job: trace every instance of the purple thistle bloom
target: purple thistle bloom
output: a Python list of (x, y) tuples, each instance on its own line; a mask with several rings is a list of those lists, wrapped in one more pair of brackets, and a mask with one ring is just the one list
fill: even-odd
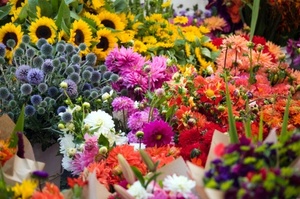
[(66, 82), (68, 86), (66, 90), (66, 91), (68, 95), (68, 96), (72, 98), (77, 96), (78, 92), (77, 90), (77, 86), (75, 82), (73, 80), (67, 79), (63, 81)]
[(21, 132), (17, 132), (18, 142), (18, 149), (17, 153), (18, 157), (23, 158), (24, 158), (25, 151), (24, 150), (24, 146), (23, 133)]
[(44, 171), (37, 170), (33, 172), (32, 171), (32, 176), (37, 178), (44, 179), (48, 178), (49, 174), (48, 173)]
[(174, 132), (172, 131), (172, 127), (167, 123), (161, 120), (157, 120), (159, 121), (154, 121), (149, 123), (145, 125), (143, 129), (144, 135), (143, 142), (146, 146), (147, 147), (153, 147), (155, 146), (160, 147), (171, 143), (172, 139), (173, 135), (174, 137)]
[(30, 84), (37, 85), (43, 82), (44, 78), (44, 74), (43, 71), (42, 71), (39, 69), (35, 68), (31, 68), (28, 72), (27, 77), (27, 79)]
[(49, 74), (49, 73), (53, 72), (54, 68), (53, 63), (52, 65), (52, 60), (50, 59), (46, 59), (43, 64), (42, 67), (42, 69), (45, 74)]
[(114, 111), (127, 111), (129, 114), (133, 112), (134, 110), (134, 102), (131, 98), (123, 96), (122, 97), (118, 97), (113, 100), (112, 105)]
[(31, 68), (30, 66), (26, 65), (23, 65), (19, 66), (16, 70), (15, 74), (18, 80), (22, 81), (27, 82), (27, 78), (28, 72)]

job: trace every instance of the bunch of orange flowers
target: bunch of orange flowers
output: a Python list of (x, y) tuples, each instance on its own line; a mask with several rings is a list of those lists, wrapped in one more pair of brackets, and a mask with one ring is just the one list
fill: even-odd
[(5, 162), (11, 158), (16, 152), (16, 148), (10, 146), (10, 144), (9, 140), (4, 140), (0, 139), (0, 164), (3, 166)]

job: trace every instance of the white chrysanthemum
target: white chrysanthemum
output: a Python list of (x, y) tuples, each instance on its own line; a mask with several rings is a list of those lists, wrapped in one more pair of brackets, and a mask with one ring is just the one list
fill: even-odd
[(72, 158), (68, 157), (69, 156), (64, 156), (62, 159), (62, 166), (65, 170), (69, 171), (73, 171), (71, 169), (72, 163), (71, 165), (72, 161)]
[(187, 177), (183, 176), (178, 176), (175, 174), (171, 175), (173, 176), (170, 175), (165, 178), (163, 182), (164, 190), (169, 191), (173, 194), (179, 193), (183, 195), (186, 199), (188, 196), (188, 195), (192, 193), (192, 189), (195, 187), (196, 183), (197, 182), (188, 179)]
[(69, 148), (75, 148), (74, 137), (72, 134), (65, 134), (64, 136), (59, 138), (60, 148), (60, 153), (65, 154), (63, 155), (67, 155), (67, 152)]
[(123, 134), (123, 136), (119, 134), (116, 134), (115, 131), (106, 131), (108, 132), (103, 132), (102, 135), (104, 135), (108, 140), (110, 144), (110, 146), (113, 146), (113, 144), (119, 145), (126, 144), (128, 143), (128, 139), (125, 134), (124, 136)]
[(91, 130), (97, 130), (94, 135), (98, 135), (106, 133), (111, 132), (111, 130), (114, 130), (114, 126), (115, 126), (113, 121), (112, 116), (101, 110), (97, 110), (99, 111), (93, 111), (87, 115), (83, 122), (88, 125), (89, 125)]
[(131, 195), (136, 199), (148, 199), (148, 198), (153, 196), (153, 194), (147, 192), (143, 186), (141, 185), (140, 181), (137, 181), (135, 182), (130, 186), (128, 190), (127, 190), (130, 195)]

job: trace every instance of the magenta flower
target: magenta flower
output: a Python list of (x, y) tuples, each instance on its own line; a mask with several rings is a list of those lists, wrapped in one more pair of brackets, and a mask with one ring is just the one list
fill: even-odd
[[(133, 131), (135, 131), (142, 130), (143, 126), (147, 123), (148, 123), (149, 119), (149, 114), (150, 109), (148, 108), (144, 109), (146, 110), (136, 112), (131, 115), (128, 120), (128, 127)], [(154, 109), (152, 115), (152, 120), (156, 120), (160, 119), (159, 113), (158, 109)]]
[(134, 107), (134, 102), (131, 98), (123, 96), (121, 97), (117, 97), (113, 100), (112, 105), (114, 111), (127, 111), (129, 114), (133, 112), (135, 108)]
[(119, 73), (127, 69), (132, 69), (130, 68), (136, 67), (141, 69), (143, 66), (145, 62), (145, 58), (144, 58), (139, 54), (135, 52), (130, 48), (121, 47), (120, 49), (117, 47), (111, 51), (110, 52), (106, 58), (105, 63), (105, 64), (110, 71), (114, 72)]
[(143, 129), (144, 135), (143, 142), (146, 146), (147, 147), (153, 147), (155, 146), (160, 147), (171, 143), (172, 139), (173, 135), (174, 137), (174, 132), (172, 131), (172, 127), (167, 123), (161, 120), (157, 120), (146, 124), (145, 125)]

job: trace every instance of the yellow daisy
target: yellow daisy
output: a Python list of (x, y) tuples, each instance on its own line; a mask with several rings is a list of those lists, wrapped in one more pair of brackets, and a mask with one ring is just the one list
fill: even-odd
[(37, 181), (29, 180), (24, 180), (22, 183), (22, 184), (17, 183), (14, 187), (11, 188), (14, 193), (14, 198), (19, 198), (24, 199), (31, 198), (37, 186)]
[(102, 25), (103, 24), (106, 28), (110, 28), (116, 30), (124, 30), (125, 26), (121, 19), (117, 14), (106, 11), (103, 11), (97, 15), (98, 19)]
[(92, 36), (92, 32), (89, 26), (86, 22), (81, 19), (80, 20), (74, 21), (72, 25), (72, 27), (70, 31), (70, 37), (69, 42), (76, 46), (78, 46), (82, 43), (84, 43), (87, 47), (86, 51), (82, 52), (85, 53), (86, 53), (91, 44)]
[(97, 32), (97, 41), (98, 43), (93, 47), (93, 51), (96, 55), (98, 59), (99, 60), (104, 61), (107, 55), (116, 45), (117, 40), (110, 30), (106, 29), (102, 29), (98, 31)]
[(191, 56), (191, 48), (190, 44), (186, 42), (185, 44), (185, 48), (186, 56), (189, 57)]
[(105, 1), (103, 0), (92, 0), (92, 5), (93, 9), (97, 10), (98, 9), (104, 6), (105, 5)]
[(139, 53), (143, 53), (147, 51), (147, 47), (146, 46), (143, 42), (139, 40), (135, 40), (134, 42), (133, 49), (134, 51)]
[(134, 40), (135, 32), (136, 31), (130, 30), (125, 30), (127, 31), (123, 31), (119, 34), (116, 34), (116, 36), (122, 45), (123, 44), (128, 43)]
[(171, 6), (171, 0), (168, 0), (161, 5), (162, 8), (166, 8)]
[(20, 25), (17, 26), (12, 23), (8, 23), (6, 24), (0, 28), (0, 43), (2, 43), (5, 45), (7, 45), (7, 41), (11, 39), (15, 41), (15, 45), (13, 48), (13, 49), (7, 47), (6, 50), (6, 57), (10, 60), (12, 57), (12, 51), (18, 47), (22, 40), (23, 33)]
[(176, 16), (174, 19), (174, 24), (182, 24), (183, 25), (188, 23), (188, 18), (185, 16)]
[(32, 22), (29, 28), (29, 35), (31, 39), (32, 42), (35, 43), (41, 38), (47, 39), (48, 43), (53, 44), (55, 41), (57, 33), (57, 27), (53, 19), (46, 17), (40, 17), (42, 18), (38, 18), (36, 21)]

